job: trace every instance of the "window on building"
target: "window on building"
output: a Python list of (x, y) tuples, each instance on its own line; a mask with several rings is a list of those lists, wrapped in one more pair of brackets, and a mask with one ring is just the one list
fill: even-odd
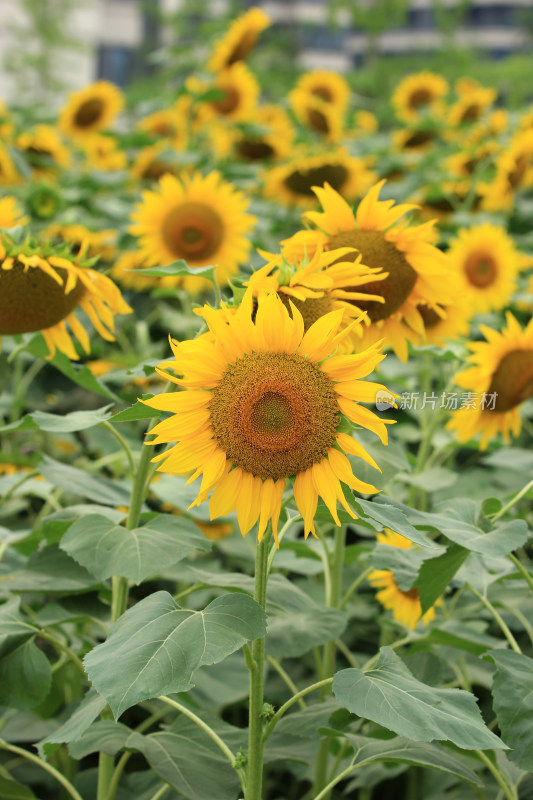
[(124, 87), (130, 82), (134, 74), (135, 62), (135, 51), (131, 48), (120, 46), (115, 46), (101, 45), (98, 52), (97, 75), (98, 79), (102, 79), (111, 81), (119, 86)]

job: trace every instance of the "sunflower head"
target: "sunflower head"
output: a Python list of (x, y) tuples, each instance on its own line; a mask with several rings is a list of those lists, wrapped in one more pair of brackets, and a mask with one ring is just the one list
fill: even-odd
[(255, 112), (260, 92), (259, 84), (254, 76), (244, 63), (238, 62), (216, 74), (211, 85), (203, 87), (204, 91), (210, 89), (215, 90), (217, 95), (216, 99), (200, 102), (199, 107), (199, 117), (205, 124), (215, 117), (235, 121), (243, 121), (250, 118)]
[(310, 130), (331, 142), (338, 142), (342, 134), (342, 112), (335, 106), (316, 95), (303, 89), (295, 89), (288, 95), (293, 110), (298, 120)]
[(469, 345), (472, 352), (468, 360), (470, 366), (456, 376), (457, 384), (468, 391), (471, 401), (455, 411), (447, 427), (453, 429), (459, 441), (466, 442), (481, 433), (481, 449), (485, 449), (489, 441), (500, 432), (508, 444), (511, 435), (518, 436), (521, 428), (520, 405), (533, 394), (533, 318), (523, 331), (513, 315), (506, 312), (507, 326), (500, 332), (483, 325), (479, 326), (486, 342), (475, 342)]
[(15, 197), (7, 196), (0, 199), (0, 229), (8, 229), (28, 223), (28, 218), (24, 216)]
[(340, 115), (346, 110), (350, 95), (350, 88), (347, 82), (342, 76), (335, 72), (327, 70), (314, 70), (304, 73), (298, 80), (295, 90), (312, 96), (321, 101), (335, 108)]
[(81, 139), (108, 128), (123, 107), (124, 99), (122, 91), (115, 85), (107, 81), (98, 81), (88, 86), (71, 94), (68, 102), (61, 111), (59, 119), (59, 126), (64, 133), (74, 138)]
[(119, 148), (115, 137), (104, 135), (95, 134), (87, 137), (83, 141), (83, 149), (86, 155), (88, 164), (96, 170), (106, 171), (121, 170), (126, 166), (126, 154)]
[(406, 122), (414, 122), (422, 116), (429, 114), (433, 115), (443, 113), (443, 99), (449, 90), (448, 83), (440, 75), (426, 71), (415, 74), (410, 75), (403, 79), (397, 87), (392, 98), (392, 103), (399, 118)]
[(240, 61), (244, 60), (255, 46), (262, 31), (270, 25), (270, 18), (260, 7), (252, 7), (234, 21), (226, 33), (217, 44), (208, 64), (208, 69), (215, 72), (225, 69)]
[(342, 450), (365, 459), (376, 466), (361, 445), (340, 429), (343, 418), (374, 431), (386, 442), (386, 426), (374, 413), (360, 405), (385, 387), (360, 380), (382, 359), (377, 346), (358, 356), (334, 356), (340, 338), (341, 310), (327, 313), (304, 333), (303, 318), (293, 305), (291, 315), (277, 294), (262, 295), (255, 306), (250, 288), (233, 315), (204, 306), (202, 314), (210, 331), (191, 342), (170, 342), (176, 360), (164, 362), (161, 374), (184, 388), (182, 392), (160, 395), (146, 402), (151, 407), (172, 412), (173, 416), (154, 427), (155, 443), (178, 443), (155, 460), (164, 461), (159, 470), (181, 474), (191, 473), (190, 482), (203, 475), (195, 506), (210, 497), (211, 517), (225, 516), (235, 509), (243, 536), (259, 520), (258, 534), (259, 540), (271, 518), (275, 537), (282, 499), (288, 480), (294, 478), (294, 498), (304, 520), (306, 534), (314, 532), (314, 517), (319, 496), (323, 497), (336, 523), (340, 524), (336, 508), (338, 500), (353, 517), (340, 483), (363, 492), (374, 492), (375, 488), (358, 480)]
[(85, 350), (89, 352), (89, 338), (83, 326), (74, 314), (78, 307), (82, 308), (98, 332), (107, 340), (113, 340), (114, 315), (118, 313), (128, 313), (132, 311), (123, 300), (117, 288), (108, 278), (90, 268), (92, 262), (85, 259), (82, 251), (75, 256), (65, 246), (59, 250), (46, 243), (41, 244), (28, 239), (20, 243), (4, 234), (0, 239), (0, 335), (11, 335), (41, 331), (49, 348), (49, 358), (59, 349), (72, 359), (79, 358), (67, 328), (67, 322)]
[(57, 128), (49, 125), (40, 124), (20, 135), (17, 139), (17, 145), (25, 154), (34, 173), (38, 175), (46, 175), (51, 173), (59, 167), (65, 168), (69, 166), (71, 158), (69, 149), (64, 144)]
[(42, 182), (40, 183), (34, 183), (31, 185), (26, 198), (26, 203), (30, 213), (33, 218), (45, 220), (53, 218), (63, 206), (63, 199), (61, 195), (54, 186), (47, 183)]

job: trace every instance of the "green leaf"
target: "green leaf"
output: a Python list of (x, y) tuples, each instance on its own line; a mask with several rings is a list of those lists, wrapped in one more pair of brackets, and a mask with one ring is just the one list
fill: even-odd
[[(111, 416), (110, 421), (114, 423), (117, 422), (123, 422), (147, 419), (159, 416), (160, 412), (156, 409), (150, 407), (139, 401), (136, 401), (133, 405), (126, 409)], [(153, 395), (143, 395), (143, 399), (151, 398)]]
[(402, 535), (417, 544), (429, 548), (437, 549), (439, 546), (426, 537), (426, 536), (414, 528), (405, 515), (398, 509), (393, 506), (383, 502), (370, 502), (357, 498), (353, 503), (354, 506), (359, 506), (362, 510), (363, 517), (368, 518), (380, 523), (380, 529), (385, 526)]
[(508, 749), (505, 744), (485, 726), (473, 695), (463, 690), (431, 688), (417, 680), (390, 647), (382, 647), (377, 663), (366, 672), (354, 668), (342, 670), (334, 676), (333, 691), (338, 700), (350, 711), (414, 741), (448, 740), (465, 749)]
[[(116, 402), (121, 402), (119, 397), (116, 395), (94, 376), (90, 369), (85, 365), (80, 365), (73, 362), (62, 352), (56, 351), (54, 357), (48, 361), (67, 377), (78, 385), (91, 392)], [(40, 335), (31, 340), (28, 345), (27, 350), (37, 357), (44, 358), (48, 356), (48, 348), (43, 337)]]
[(356, 754), (353, 764), (358, 767), (377, 762), (398, 763), (404, 763), (438, 770), (450, 773), (477, 786), (483, 786), (482, 782), (473, 770), (468, 767), (458, 755), (438, 744), (415, 743), (403, 737), (397, 737), (386, 740), (370, 738), (348, 733), (329, 731), (330, 735), (335, 735), (346, 738), (353, 746)]
[(99, 424), (110, 418), (109, 409), (112, 405), (108, 405), (92, 411), (76, 411), (62, 415), (58, 415), (46, 412), (36, 411), (26, 415), (16, 422), (6, 426), (0, 427), (0, 432), (27, 430), (35, 430), (39, 429), (47, 432), (64, 433), (84, 430)]
[(19, 783), (8, 780), (3, 777), (0, 777), (0, 797), (4, 800), (38, 800), (30, 788)]
[(524, 770), (533, 772), (533, 729), (531, 723), (533, 711), (533, 659), (525, 655), (509, 650), (487, 652), (486, 657), (492, 659), (497, 667), (493, 680), (493, 706), (503, 739), (512, 749), (507, 755), (510, 760)]
[(321, 607), (308, 595), (282, 575), (272, 575), (269, 580), (267, 596), (267, 604), (269, 613), (266, 645), (268, 653), (276, 657), (298, 657), (309, 651), (313, 647), (334, 640), (344, 632), (348, 619), (347, 614), (338, 609)]
[(207, 266), (199, 268), (193, 268), (188, 266), (185, 260), (181, 259), (166, 265), (141, 269), (131, 270), (139, 275), (148, 275), (157, 277), (176, 276), (183, 276), (187, 275), (200, 276), (213, 280), (215, 266)]
[(51, 756), (58, 748), (62, 743), (66, 743), (78, 740), (91, 724), (100, 714), (106, 705), (105, 699), (99, 696), (94, 689), (90, 689), (81, 702), (76, 710), (67, 721), (53, 732), (37, 743), (38, 752), (42, 758)]
[(20, 598), (15, 598), (0, 606), (0, 645), (4, 642), (7, 637), (12, 636), (28, 638), (35, 635), (37, 629), (25, 621), (19, 611), (20, 602)]
[(190, 611), (180, 608), (167, 592), (159, 591), (142, 600), (129, 610), (112, 626), (108, 639), (85, 656), (85, 663), (90, 680), (96, 688), (107, 700), (116, 718), (126, 709), (139, 702), (163, 694), (188, 691), (192, 686), (191, 680), (196, 669), (202, 665), (220, 662), (248, 641), (265, 635), (266, 617), (260, 606), (249, 596), (242, 594), (230, 594), (216, 598), (202, 611)]
[(129, 506), (130, 500), (130, 493), (128, 489), (121, 485), (99, 476), (88, 474), (84, 471), (61, 463), (45, 455), (40, 465), (41, 474), (53, 485), (69, 493), (93, 500), (98, 503), (114, 506), (124, 505)]
[[(172, 726), (171, 730), (143, 736), (136, 733), (132, 734), (127, 742), (127, 748), (133, 747), (141, 751), (154, 771), (182, 795), (190, 800), (235, 800), (239, 790), (239, 780), (236, 772), (214, 742), (194, 723), (181, 716)], [(213, 726), (218, 734), (228, 743), (225, 730), (229, 725), (219, 722)]]
[(39, 649), (33, 641), (29, 640), (22, 643), (12, 649), (7, 649), (9, 643), (4, 643), (0, 651), (0, 704), (12, 708), (23, 709), (32, 708), (44, 700), (51, 686), (51, 671), (50, 664), (43, 651)]
[(423, 615), (426, 613), (443, 593), (461, 566), (469, 555), (470, 551), (458, 545), (454, 544), (443, 554), (433, 559), (425, 560), (421, 567), (415, 586), (418, 590)]
[(434, 624), (423, 640), (428, 642), (456, 648), (477, 655), (481, 655), (489, 649), (501, 646), (505, 648), (505, 643), (500, 639), (488, 635), (483, 632), (488, 625), (484, 622), (477, 622), (465, 623), (452, 620), (440, 621)]
[(52, 545), (34, 553), (28, 560), (24, 566), (10, 570), (3, 565), (0, 566), (0, 587), (8, 588), (12, 591), (31, 592), (66, 592), (85, 591), (97, 585), (97, 580), (56, 545)]
[(427, 492), (432, 492), (446, 488), (456, 483), (458, 476), (457, 472), (441, 467), (433, 467), (420, 473), (406, 474), (402, 474), (399, 478), (403, 482), (417, 487)]
[(105, 579), (113, 575), (118, 575), (126, 577), (138, 584), (150, 575), (157, 574), (161, 567), (169, 567), (185, 558), (189, 553), (197, 549), (204, 550), (210, 549), (210, 543), (193, 523), (183, 518), (171, 515), (159, 515), (142, 527), (129, 530), (99, 515), (89, 515), (79, 519), (71, 526), (61, 541), (61, 548), (79, 563), (100, 579)]
[(69, 743), (68, 748), (69, 754), (74, 758), (79, 760), (92, 753), (99, 752), (103, 752), (113, 757), (117, 752), (125, 747), (126, 742), (132, 731), (127, 725), (109, 720), (97, 720), (88, 727), (79, 738)]

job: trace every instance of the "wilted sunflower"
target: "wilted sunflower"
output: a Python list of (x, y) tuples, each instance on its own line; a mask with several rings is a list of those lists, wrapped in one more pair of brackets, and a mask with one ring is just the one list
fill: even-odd
[(217, 44), (207, 66), (209, 70), (216, 72), (227, 68), (237, 62), (244, 60), (257, 43), (260, 33), (270, 25), (270, 18), (260, 7), (252, 7), (234, 21), (226, 33)]
[[(368, 580), (373, 586), (380, 589), (375, 596), (386, 609), (392, 610), (394, 619), (413, 631), (420, 619), (426, 624), (435, 618), (435, 611), (433, 606), (422, 616), (422, 612), (418, 589), (401, 590), (395, 580), (393, 572), (388, 570), (374, 570), (368, 576)], [(403, 549), (412, 549), (412, 542), (401, 535), (385, 527), (383, 533), (377, 533), (377, 539), (382, 544)], [(441, 605), (440, 598), (434, 605)]]
[(64, 133), (74, 138), (82, 138), (101, 131), (109, 127), (124, 105), (124, 97), (122, 91), (112, 83), (102, 80), (94, 83), (76, 92), (70, 94), (69, 100), (60, 113), (59, 126)]
[(22, 215), (24, 214), (19, 207), (16, 198), (9, 196), (0, 199), (0, 229), (7, 229), (26, 224), (28, 221), (28, 217)]
[(407, 122), (413, 122), (419, 119), (421, 115), (441, 113), (443, 109), (443, 99), (449, 90), (449, 86), (445, 79), (439, 75), (428, 71), (407, 76), (399, 83), (392, 97), (392, 103), (399, 118)]
[[(298, 259), (298, 252), (285, 248), (280, 256), (261, 253), (269, 262), (254, 273), (245, 285), (250, 287), (256, 299), (275, 291), (290, 312), (292, 303), (302, 315), (305, 331), (325, 314), (338, 309), (344, 310), (343, 326), (348, 324), (352, 325), (352, 333), (344, 341), (350, 342), (352, 334), (361, 337), (361, 323), (367, 319), (357, 306), (357, 300), (369, 299), (369, 295), (360, 289), (369, 283), (375, 283), (385, 279), (386, 275), (378, 270), (361, 265), (361, 257), (350, 248), (343, 248), (333, 251), (324, 251), (318, 246), (311, 258)], [(350, 254), (355, 261), (343, 261), (344, 254)], [(371, 297), (378, 302), (384, 301), (380, 294), (376, 294)]]
[(69, 150), (64, 144), (57, 129), (49, 125), (39, 124), (19, 136), (16, 141), (18, 148), (24, 152), (35, 174), (42, 175), (53, 173), (55, 169), (68, 167), (71, 159)]
[(468, 347), (473, 351), (468, 360), (472, 365), (457, 375), (455, 379), (458, 385), (469, 391), (473, 401), (453, 413), (447, 427), (455, 431), (457, 439), (461, 442), (467, 442), (481, 432), (481, 450), (485, 449), (490, 439), (501, 433), (508, 444), (511, 432), (516, 438), (521, 430), (520, 404), (533, 395), (533, 318), (523, 331), (513, 314), (506, 312), (507, 326), (500, 332), (483, 325), (479, 326), (486, 342), (472, 342)]
[[(129, 229), (139, 240), (139, 245), (150, 265), (164, 265), (183, 258), (191, 268), (217, 264), (217, 278), (221, 284), (238, 271), (238, 266), (246, 260), (250, 247), (247, 235), (256, 219), (245, 212), (250, 202), (245, 195), (223, 180), (218, 172), (214, 171), (205, 177), (198, 173), (186, 175), (180, 180), (171, 175), (163, 175), (156, 191), (143, 191), (143, 199), (132, 216), (135, 224)], [(190, 291), (199, 291), (211, 285), (205, 278), (184, 276), (179, 283)]]
[(298, 80), (295, 89), (313, 95), (336, 109), (341, 115), (346, 110), (350, 96), (350, 88), (347, 82), (342, 76), (335, 72), (327, 70), (319, 70), (317, 69), (303, 74)]
[(193, 341), (170, 343), (176, 360), (162, 363), (161, 374), (186, 390), (157, 396), (146, 402), (155, 409), (172, 412), (172, 416), (151, 430), (157, 436), (152, 444), (179, 442), (155, 459), (164, 461), (159, 470), (177, 474), (191, 474), (189, 482), (203, 474), (199, 494), (191, 507), (205, 501), (212, 490), (210, 513), (212, 519), (236, 511), (241, 532), (244, 536), (259, 518), (258, 537), (260, 541), (270, 518), (277, 541), (277, 525), (287, 479), (295, 476), (294, 497), (304, 521), (306, 536), (314, 531), (314, 517), (320, 495), (338, 525), (337, 500), (355, 518), (344, 496), (341, 482), (362, 493), (374, 493), (376, 488), (357, 479), (343, 450), (373, 463), (363, 447), (339, 428), (344, 418), (376, 433), (386, 443), (386, 424), (359, 402), (372, 402), (384, 386), (360, 380), (382, 359), (377, 345), (358, 355), (334, 355), (342, 334), (337, 334), (344, 311), (340, 310), (324, 315), (304, 334), (304, 321), (294, 306), (291, 316), (276, 293), (260, 298), (254, 322), (252, 292), (248, 289), (238, 310), (231, 316), (204, 306), (203, 315), (210, 332)]
[(330, 142), (339, 142), (343, 131), (343, 119), (342, 112), (336, 107), (317, 96), (302, 89), (294, 89), (289, 96), (290, 103), (296, 117), (302, 125), (323, 137)]
[(481, 311), (498, 310), (507, 305), (517, 285), (517, 276), (521, 267), (529, 263), (529, 259), (519, 253), (505, 229), (486, 223), (475, 227), (459, 229), (457, 238), (451, 241), (448, 253), (451, 267), (460, 279), (460, 293), (467, 297), (473, 311)]
[(316, 207), (316, 200), (313, 187), (327, 182), (343, 197), (350, 199), (362, 196), (375, 179), (375, 175), (369, 168), (366, 160), (352, 157), (343, 148), (326, 154), (311, 156), (302, 155), (294, 158), (289, 162), (269, 170), (263, 176), (265, 181), (264, 192), (266, 196), (289, 205)]
[(362, 263), (369, 267), (378, 268), (387, 273), (387, 279), (368, 284), (360, 290), (382, 295), (385, 302), (379, 303), (374, 300), (357, 301), (357, 307), (367, 311), (372, 324), (364, 330), (361, 346), (365, 347), (381, 338), (393, 348), (398, 357), (405, 361), (408, 354), (407, 341), (418, 342), (424, 335), (424, 321), (417, 307), (422, 303), (445, 303), (453, 300), (453, 272), (449, 269), (447, 257), (433, 245), (434, 237), (433, 222), (417, 225), (396, 224), (400, 218), (414, 207), (410, 205), (395, 205), (393, 200), (379, 201), (378, 196), (385, 181), (381, 181), (372, 188), (360, 203), (355, 213), (340, 195), (329, 185), (314, 190), (323, 208), (323, 212), (306, 212), (304, 217), (316, 226), (316, 230), (300, 232), (292, 240), (311, 254), (318, 245), (331, 249), (350, 246), (360, 253)]
[(41, 331), (49, 350), (49, 358), (53, 357), (57, 348), (75, 361), (79, 358), (68, 330), (67, 324), (86, 352), (90, 352), (90, 342), (87, 332), (74, 313), (77, 308), (83, 309), (96, 330), (106, 340), (113, 341), (114, 315), (121, 313), (130, 313), (131, 309), (124, 301), (118, 289), (110, 279), (86, 266), (82, 252), (76, 256), (70, 255), (65, 247), (59, 256), (50, 248), (26, 243), (18, 244), (4, 235), (0, 240), (0, 335), (13, 335)]

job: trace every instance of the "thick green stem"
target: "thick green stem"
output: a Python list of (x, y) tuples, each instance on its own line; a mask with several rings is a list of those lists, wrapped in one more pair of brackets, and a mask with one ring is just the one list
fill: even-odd
[[(262, 800), (263, 756), (264, 745), (263, 732), (263, 693), (265, 650), (265, 642), (264, 637), (253, 641), (251, 651), (251, 659), (247, 660), (249, 669), (250, 681), (249, 716), (249, 738), (246, 795), (246, 800)], [(268, 546), (271, 533), (270, 524), (267, 532), (256, 548), (254, 598), (264, 610), (266, 604), (266, 597), (268, 573)]]
[(486, 596), (480, 594), (475, 588), (468, 584), (468, 588), (480, 601), (488, 610), (508, 641), (511, 647), (515, 652), (520, 653), (522, 652), (514, 636), (496, 609), (488, 599)]

